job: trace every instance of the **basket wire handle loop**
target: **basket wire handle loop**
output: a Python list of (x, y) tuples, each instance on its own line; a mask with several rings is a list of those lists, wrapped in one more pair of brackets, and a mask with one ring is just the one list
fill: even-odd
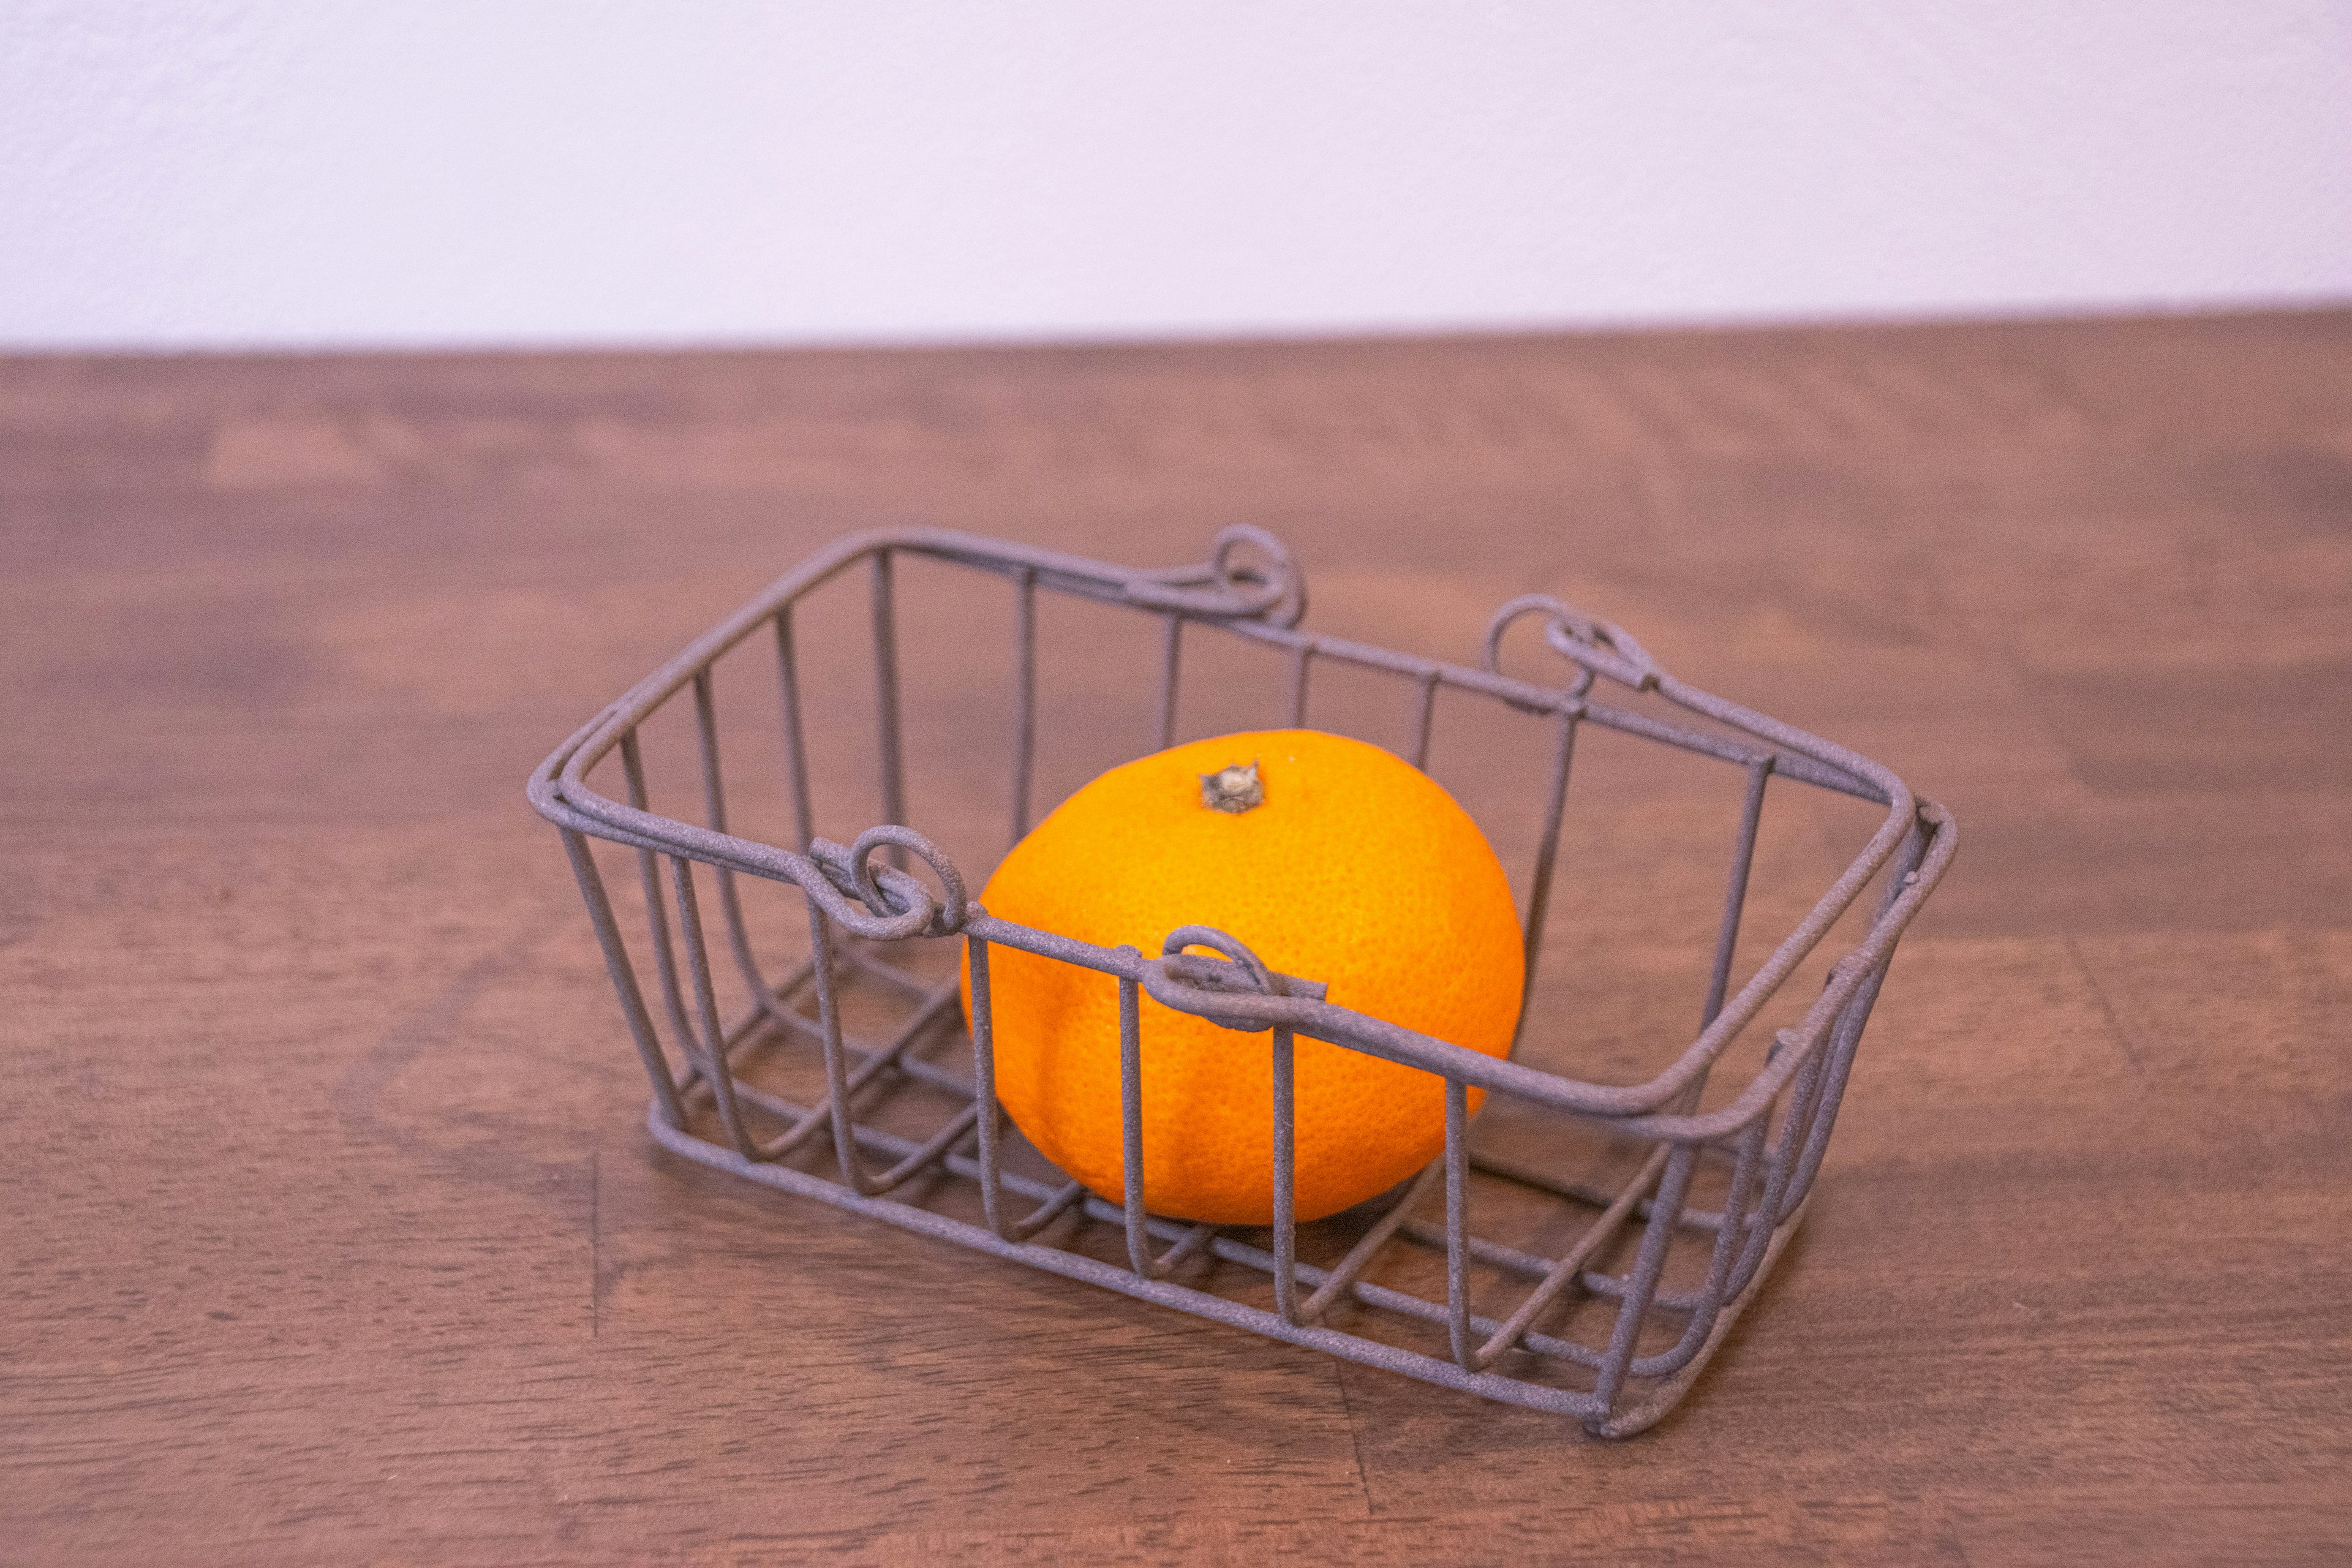
[(787, 863), (803, 892), (847, 932), (870, 941), (889, 942), (924, 933), (941, 912), (927, 888), (911, 876), (886, 868), (874, 879), (879, 887), (898, 889), (908, 900), (898, 912), (878, 916), (866, 906), (852, 868), (853, 850), (820, 837), (812, 843), (808, 858), (787, 857)]
[[(848, 847), (847, 867), (857, 894), (875, 915), (887, 919), (901, 918), (920, 909), (926, 911), (922, 935), (951, 935), (962, 930), (969, 908), (966, 888), (960, 873), (944, 850), (916, 830), (893, 824), (866, 828)], [(912, 877), (889, 866), (877, 871), (871, 861), (876, 849), (887, 847), (908, 849), (928, 865), (940, 880), (942, 897), (936, 899)]]
[[(1216, 620), (1260, 620), (1288, 630), (1304, 616), (1307, 600), (1304, 578), (1286, 546), (1274, 534), (1251, 525), (1236, 524), (1222, 530), (1213, 542), (1208, 562), (1197, 565), (1133, 574), (1118, 585), (1128, 602), (1199, 618)], [(1262, 560), (1254, 563), (1243, 557), (1243, 546), (1249, 546)]]
[[(1531, 593), (1513, 598), (1497, 608), (1489, 620), (1483, 641), (1483, 663), (1488, 674), (1501, 675), (1500, 656), (1502, 640), (1510, 626), (1525, 616), (1540, 613), (1555, 623), (1577, 613), (1554, 596)], [(1570, 698), (1581, 698), (1594, 683), (1596, 670), (1579, 660), (1579, 671), (1565, 691)]]
[(1191, 947), (1207, 947), (1237, 965), (1249, 981), (1251, 988), (1262, 994), (1282, 996), (1289, 994), (1280, 976), (1272, 972), (1244, 943), (1213, 928), (1189, 924), (1171, 931), (1163, 943), (1163, 959), (1181, 957)]
[(1545, 639), (1556, 651), (1587, 668), (1639, 691), (1652, 690), (1666, 673), (1636, 640), (1620, 626), (1591, 617), (1556, 600), (1559, 608), (1545, 626)]
[(1554, 596), (1533, 593), (1515, 598), (1500, 606), (1489, 622), (1485, 646), (1486, 668), (1498, 675), (1501, 636), (1514, 621), (1528, 614), (1540, 613), (1545, 616), (1544, 637), (1552, 649), (1580, 666), (1585, 674), (1571, 694), (1580, 696), (1591, 688), (1594, 675), (1605, 675), (1636, 691), (1653, 690), (1666, 673), (1629, 632), (1615, 625), (1591, 617)]
[[(1303, 617), (1307, 604), (1305, 578), (1285, 542), (1270, 531), (1246, 524), (1234, 524), (1221, 530), (1212, 542), (1211, 565), (1229, 590), (1237, 593), (1249, 584), (1263, 583), (1277, 590), (1277, 597), (1265, 617), (1286, 628), (1295, 627)], [(1238, 557), (1243, 545), (1252, 545), (1266, 558), (1265, 566), (1254, 568)]]

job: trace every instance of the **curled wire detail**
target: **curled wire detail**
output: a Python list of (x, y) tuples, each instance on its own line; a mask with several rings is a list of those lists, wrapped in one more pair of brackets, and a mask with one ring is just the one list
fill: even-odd
[(1516, 597), (1498, 608), (1488, 623), (1484, 644), (1486, 669), (1498, 675), (1501, 640), (1510, 626), (1526, 616), (1539, 614), (1544, 616), (1544, 637), (1549, 646), (1580, 667), (1581, 676), (1573, 691), (1578, 696), (1590, 688), (1594, 677), (1601, 674), (1637, 691), (1653, 689), (1665, 672), (1632, 636), (1615, 624), (1591, 618), (1553, 595), (1532, 594)]
[[(1296, 998), (1320, 1003), (1328, 992), (1324, 983), (1286, 975), (1270, 968), (1246, 944), (1214, 928), (1189, 924), (1172, 931), (1164, 941), (1162, 957), (1142, 965), (1139, 977), (1146, 992), (1162, 1004), (1241, 1033), (1256, 1033), (1270, 1026), (1261, 1011), (1247, 1005), (1253, 997)], [(1187, 950), (1204, 947), (1221, 956), (1212, 958)]]
[(1137, 574), (1122, 584), (1122, 592), (1130, 602), (1200, 618), (1219, 620), (1258, 619), (1286, 628), (1297, 626), (1307, 609), (1304, 576), (1283, 542), (1267, 531), (1244, 523), (1222, 529), (1213, 542), (1208, 562), (1202, 564)]
[[(964, 880), (946, 852), (919, 832), (894, 824), (866, 828), (847, 848), (821, 838), (811, 845), (811, 853), (833, 887), (864, 903), (863, 912), (846, 904), (836, 910), (819, 889), (809, 889), (832, 916), (858, 935), (890, 940), (910, 935), (942, 936), (961, 931), (970, 909)], [(919, 878), (873, 859), (876, 851), (891, 846), (907, 850), (929, 867), (940, 883), (936, 896)]]
[[(1171, 931), (1163, 943), (1163, 960), (1182, 959), (1192, 947), (1208, 947), (1239, 968), (1249, 983), (1249, 987), (1261, 994), (1280, 995), (1287, 994), (1281, 981), (1244, 942), (1213, 928), (1190, 924)], [(1227, 991), (1239, 989), (1227, 979), (1231, 972), (1209, 971), (1215, 978), (1210, 982), (1210, 988)], [(1176, 972), (1190, 977), (1197, 972), (1197, 965), (1176, 965)]]

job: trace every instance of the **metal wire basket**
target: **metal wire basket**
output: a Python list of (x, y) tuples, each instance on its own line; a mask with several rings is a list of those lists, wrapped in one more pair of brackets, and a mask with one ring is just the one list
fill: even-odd
[[(1506, 603), (1488, 625), (1483, 669), (1300, 631), (1305, 584), (1284, 545), (1258, 529), (1229, 528), (1201, 566), (1143, 572), (960, 532), (908, 529), (847, 537), (803, 563), (573, 733), (531, 776), (530, 800), (561, 832), (653, 1093), (646, 1126), (662, 1147), (707, 1165), (991, 1254), (1432, 1383), (1572, 1416), (1604, 1436), (1638, 1433), (1676, 1404), (1720, 1344), (1802, 1217), (1863, 1032), (1900, 934), (1946, 869), (1957, 842), (1950, 816), (1873, 761), (1675, 680), (1622, 630), (1534, 595)], [(1274, 973), (1230, 933), (1184, 927), (1156, 954), (1099, 947), (987, 915), (945, 848), (909, 822), (898, 564), (919, 560), (1003, 583), (1010, 736), (989, 756), (962, 742), (932, 758), (954, 799), (1003, 798), (1013, 838), (1029, 826), (1040, 740), (1055, 719), (1041, 697), (1041, 595), (1094, 601), (1153, 620), (1159, 745), (1176, 738), (1187, 632), (1222, 634), (1265, 650), (1265, 702), (1295, 726), (1335, 727), (1308, 679), (1318, 666), (1348, 667), (1399, 687), (1413, 764), (1428, 767), (1437, 697), (1499, 708), (1537, 727), (1526, 803), (1539, 822), (1523, 891), (1529, 994), (1521, 1039), (1546, 1029), (1535, 987), (1579, 731), (1593, 725), (1721, 770), (1738, 784), (1738, 814), (1696, 1036), (1647, 1081), (1610, 1085), (1473, 1052), (1321, 1000), (1323, 986)], [(1125, 1170), (1145, 1169), (1139, 995), (1258, 1036), (1274, 1060), (1275, 1224), (1256, 1228), (1169, 1221), (1144, 1212), (1135, 1180), (1123, 1205), (1104, 1201), (1045, 1164), (1003, 1120), (993, 1091), (988, 954), (1003, 945), (1115, 976), (1120, 996)], [(1444, 1153), (1406, 1185), (1343, 1215), (1303, 1226), (1291, 1217), (1291, 1041), (1301, 1035), (1422, 1069), (1445, 1080)], [(1864, 845), (1734, 994), (1730, 984), (1769, 783), (1780, 779), (1883, 807)], [(716, 668), (734, 651), (772, 665), (778, 763), (749, 773), (789, 814), (789, 847), (730, 832), (730, 795), (746, 775), (722, 767)], [(825, 584), (858, 579), (875, 723), (821, 726), (841, 755), (811, 750), (809, 655), (795, 616)], [(810, 775), (870, 753), (877, 825), (844, 846), (816, 836)], [(1856, 938), (1786, 1027), (1750, 1027), (1850, 910)], [(805, 914), (806, 952), (778, 972), (774, 952), (800, 948), (747, 918), (744, 878), (782, 886)], [(1568, 664), (1557, 686), (1501, 673), (1505, 631), (1528, 616)], [(674, 730), (700, 821), (655, 810), (650, 754), (665, 721)], [(617, 910), (592, 838), (635, 851)], [(713, 961), (702, 887), (714, 884), (731, 975)], [(1709, 1071), (1747, 1040), (1756, 1060), (1708, 1097)], [(969, 955), (976, 1016), (961, 1027), (957, 950)], [(650, 955), (656, 995), (648, 1006), (639, 955)], [(1471, 1089), (1489, 1097), (1475, 1124), (1466, 1110)], [(973, 683), (961, 658), (949, 688)]]

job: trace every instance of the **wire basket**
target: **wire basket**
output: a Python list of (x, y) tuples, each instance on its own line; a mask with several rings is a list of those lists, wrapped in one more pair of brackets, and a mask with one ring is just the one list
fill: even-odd
[[(990, 1254), (1454, 1389), (1577, 1417), (1592, 1433), (1619, 1437), (1653, 1425), (1688, 1390), (1801, 1223), (1863, 1032), (1900, 934), (1946, 869), (1957, 842), (1950, 817), (1874, 762), (1675, 680), (1622, 631), (1538, 595), (1506, 603), (1487, 626), (1485, 668), (1468, 668), (1302, 631), (1304, 580), (1281, 542), (1255, 528), (1223, 531), (1203, 565), (1143, 572), (964, 533), (913, 528), (849, 536), (806, 561), (572, 734), (531, 776), (530, 800), (561, 832), (653, 1093), (646, 1126), (660, 1145), (692, 1161)], [(977, 799), (1002, 800), (1013, 840), (1029, 827), (1041, 742), (1057, 718), (1041, 692), (1040, 602), (1066, 595), (1150, 618), (1159, 747), (1176, 739), (1188, 632), (1253, 644), (1270, 715), (1333, 729), (1311, 672), (1340, 667), (1392, 685), (1410, 733), (1402, 753), (1428, 767), (1438, 697), (1505, 710), (1536, 731), (1523, 805), (1538, 823), (1522, 891), (1529, 991), (1522, 1042), (1548, 1029), (1536, 985), (1579, 732), (1595, 726), (1727, 774), (1740, 803), (1696, 1035), (1646, 1082), (1603, 1084), (1470, 1051), (1322, 1000), (1323, 986), (1273, 973), (1229, 933), (1183, 927), (1155, 954), (1097, 946), (987, 915), (946, 849), (910, 825), (899, 563), (969, 574), (957, 602), (999, 595), (1011, 688), (1001, 741), (985, 752), (967, 736), (927, 759), (967, 820)], [(988, 959), (1002, 945), (1114, 976), (1120, 996), (1125, 1170), (1145, 1169), (1140, 1080), (1152, 1044), (1139, 1026), (1139, 996), (1250, 1033), (1274, 1056), (1274, 1224), (1256, 1227), (1173, 1222), (1144, 1212), (1139, 1181), (1111, 1204), (1047, 1165), (1004, 1121), (994, 1096)], [(1342, 1215), (1304, 1225), (1291, 1216), (1291, 1042), (1301, 1035), (1438, 1075), (1445, 1083), (1444, 1152), (1405, 1185)], [(1730, 985), (1769, 784), (1777, 779), (1883, 807), (1864, 845), (1735, 992)], [(781, 745), (759, 769), (723, 766), (716, 670), (731, 652), (764, 666), (760, 721)], [(854, 755), (879, 821), (845, 846), (817, 836), (811, 774), (836, 777)], [(809, 723), (812, 693), (839, 702), (842, 681), (808, 677), (812, 650), (861, 663), (874, 722)], [(1786, 1027), (1757, 1021), (1847, 913), (1855, 938)], [(1525, 617), (1568, 663), (1555, 686), (1501, 673), (1505, 632)], [(787, 820), (784, 847), (729, 829), (747, 777)], [(854, 637), (799, 630), (804, 605), (830, 584), (857, 598)], [(654, 808), (655, 750), (668, 736), (667, 762), (699, 821)], [(635, 851), (616, 903), (592, 839)], [(765, 927), (747, 912), (748, 879), (790, 889)], [(957, 657), (942, 689), (973, 712), (971, 661)], [(968, 954), (976, 1016), (964, 1026), (956, 959)], [(714, 959), (705, 890), (715, 890), (727, 963)]]

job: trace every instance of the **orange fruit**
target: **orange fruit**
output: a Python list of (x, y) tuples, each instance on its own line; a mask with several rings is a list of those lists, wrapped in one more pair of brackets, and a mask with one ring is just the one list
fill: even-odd
[[(1170, 931), (1198, 923), (1235, 937), (1274, 971), (1328, 984), (1326, 1000), (1493, 1057), (1508, 1051), (1524, 979), (1521, 932), (1505, 872), (1473, 820), (1435, 781), (1384, 750), (1344, 736), (1293, 730), (1235, 734), (1181, 745), (1109, 770), (1068, 798), (1006, 856), (981, 896), (992, 915), (1110, 948), (1128, 943), (1156, 958)], [(1145, 1206), (1168, 1217), (1243, 1224), (1268, 1222), (1273, 1210), (1270, 1035), (1243, 1035), (1143, 996), (1139, 1005)], [(1114, 1203), (1124, 1195), (1117, 983), (1114, 977), (996, 944), (989, 952), (998, 1097), (1022, 1131), (1059, 1168)], [(1319, 1218), (1383, 1192), (1426, 1164), (1444, 1146), (1443, 1079), (1302, 1036), (1295, 1043), (1297, 1217)]]

